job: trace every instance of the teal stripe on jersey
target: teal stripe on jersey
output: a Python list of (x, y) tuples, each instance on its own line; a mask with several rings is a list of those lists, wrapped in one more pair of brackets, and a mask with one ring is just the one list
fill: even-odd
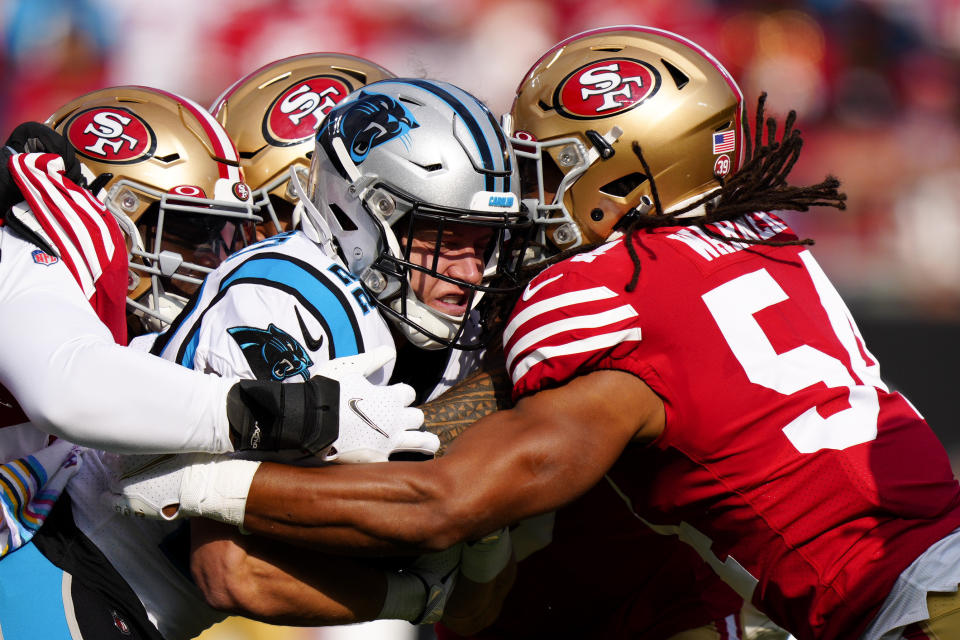
[[(228, 275), (219, 285), (219, 292), (223, 292), (229, 287), (246, 281), (255, 282), (260, 286), (266, 286), (293, 291), (305, 304), (318, 310), (329, 328), (332, 345), (331, 357), (341, 357), (355, 355), (361, 352), (362, 344), (359, 327), (351, 308), (342, 291), (336, 285), (321, 274), (287, 258), (273, 256), (252, 257)], [(178, 360), (180, 364), (192, 369), (200, 332), (194, 332)]]

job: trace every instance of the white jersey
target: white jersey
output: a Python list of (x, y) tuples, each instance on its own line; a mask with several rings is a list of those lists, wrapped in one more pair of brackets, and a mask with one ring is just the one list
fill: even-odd
[[(190, 374), (156, 358), (117, 345), (62, 262), (4, 227), (0, 227), (0, 332), (0, 383), (11, 395), (0, 399), (6, 409), (18, 402), (25, 412), (0, 424), (0, 463), (42, 449), (52, 434), (87, 446), (124, 452), (200, 451), (223, 452), (232, 450), (225, 410), (226, 394), (234, 381)], [(165, 395), (147, 393), (150, 388), (164, 388)], [(177, 397), (177, 403), (170, 403), (168, 397)]]
[[(355, 278), (302, 233), (294, 232), (272, 237), (230, 257), (219, 268), (207, 276), (201, 290), (166, 332), (153, 342), (152, 350), (166, 359), (213, 374), (250, 378), (301, 381), (310, 377), (320, 364), (331, 358), (354, 355), (380, 345), (395, 345), (388, 327)], [(83, 466), (67, 488), (73, 499), (76, 524), (102, 551), (139, 596), (152, 620), (167, 640), (193, 637), (226, 615), (207, 606), (198, 588), (188, 579), (187, 523), (150, 521), (119, 516), (100, 507), (99, 495), (107, 489), (107, 473), (102, 458), (87, 452)], [(374, 383), (386, 383), (392, 371), (393, 361), (370, 377)], [(150, 344), (134, 341), (133, 348), (150, 348)]]
[[(307, 380), (318, 366), (329, 359), (355, 355), (378, 345), (394, 345), (389, 329), (357, 279), (339, 262), (325, 255), (316, 244), (301, 232), (289, 232), (274, 236), (233, 255), (205, 279), (200, 291), (166, 333), (158, 338), (152, 352), (184, 366), (209, 373), (267, 380)], [(393, 361), (370, 379), (376, 384), (386, 383), (392, 370)]]
[[(15, 154), (1, 170), (8, 170), (27, 200), (15, 205), (0, 223), (0, 395), (0, 462), (37, 471), (19, 482), (0, 487), (0, 501), (11, 507), (0, 512), (0, 557), (26, 543), (45, 518), (63, 483), (78, 467), (72, 447), (48, 446), (53, 436), (90, 447), (126, 452), (232, 451), (225, 398), (235, 380), (193, 374), (167, 362), (120, 346), (126, 341), (125, 305), (127, 265), (123, 236), (111, 214), (90, 193), (65, 177), (63, 159), (52, 154)], [(14, 222), (35, 244), (9, 228)], [(148, 384), (164, 389), (166, 394), (150, 394)], [(15, 508), (27, 504), (45, 506), (37, 510)]]
[[(126, 452), (205, 451), (231, 451), (225, 402), (230, 381), (199, 378), (160, 361), (122, 348), (117, 343), (126, 343), (125, 307), (127, 262), (124, 239), (116, 220), (95, 197), (65, 176), (63, 159), (51, 153), (14, 154), (0, 170), (7, 170), (26, 200), (13, 206), (2, 223), (14, 224), (39, 243), (28, 242), (5, 226), (0, 227), (0, 375), (0, 463), (22, 456), (46, 445), (50, 434), (87, 446)], [(164, 388), (165, 395), (144, 393), (147, 383)], [(169, 396), (178, 397), (178, 404), (166, 401)]]

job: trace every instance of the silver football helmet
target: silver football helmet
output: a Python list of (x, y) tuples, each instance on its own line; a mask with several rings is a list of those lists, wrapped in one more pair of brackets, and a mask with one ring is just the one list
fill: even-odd
[[(463, 331), (482, 294), (506, 294), (516, 289), (515, 275), (529, 223), (522, 211), (514, 152), (492, 114), (480, 101), (454, 85), (430, 80), (401, 78), (379, 81), (354, 92), (331, 110), (318, 132), (309, 178), (304, 213), (308, 220), (321, 218), (314, 226), (328, 229), (348, 270), (360, 280), (370, 298), (414, 345), (427, 349), (450, 347), (468, 349), (482, 346), (483, 340), (472, 340)], [(468, 282), (437, 270), (446, 235), (476, 233), (478, 228), (488, 229), (482, 250), (483, 278), (478, 282)], [(424, 302), (415, 294), (410, 280), (422, 274), (454, 285), (466, 294), (465, 312), (454, 316)], [(432, 239), (432, 257), (423, 265), (411, 260), (411, 246), (426, 235)]]

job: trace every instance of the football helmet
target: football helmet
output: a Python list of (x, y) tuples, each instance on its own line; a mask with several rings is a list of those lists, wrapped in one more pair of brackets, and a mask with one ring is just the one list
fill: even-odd
[[(523, 77), (504, 125), (517, 152), (525, 192), (539, 200), (536, 218), (547, 240), (561, 250), (606, 240), (626, 215), (635, 210), (648, 211), (655, 205), (654, 185), (663, 213), (675, 212), (719, 186), (719, 180), (741, 166), (743, 94), (731, 76), (715, 58), (698, 45), (674, 33), (648, 27), (625, 25), (586, 31), (562, 41), (543, 55)], [(636, 140), (649, 167), (649, 176), (631, 147)]]
[(254, 225), (262, 219), (254, 214), (248, 186), (244, 183), (236, 150), (223, 128), (208, 112), (186, 98), (153, 88), (137, 86), (119, 86), (94, 91), (67, 103), (46, 120), (46, 124), (62, 134), (74, 148), (84, 168), (93, 175), (91, 186), (118, 221), (128, 240), (129, 261), (128, 310), (142, 320), (145, 330), (159, 331), (172, 321), (206, 274), (228, 254), (254, 240)]
[(340, 53), (312, 53), (285, 58), (263, 66), (235, 83), (214, 101), (210, 111), (224, 127), (236, 145), (246, 180), (253, 191), (253, 204), (265, 221), (263, 232), (268, 236), (298, 226), (299, 211), (294, 210), (299, 198), (289, 181), (291, 167), (301, 175), (304, 183), (314, 146), (314, 133), (330, 109), (352, 91), (371, 82), (394, 77), (392, 73), (368, 60)]
[[(463, 331), (482, 294), (504, 294), (516, 289), (515, 277), (529, 221), (521, 211), (518, 176), (511, 146), (491, 113), (479, 100), (452, 84), (420, 79), (396, 79), (377, 82), (355, 92), (331, 110), (318, 133), (310, 171), (304, 212), (316, 228), (327, 229), (349, 271), (359, 279), (370, 298), (414, 345), (427, 349), (450, 347), (469, 349), (483, 346), (484, 340)], [(446, 248), (482, 231), (484, 236), (474, 250), (480, 264), (476, 278), (459, 278), (439, 266)], [(457, 313), (438, 310), (442, 305), (425, 303), (416, 294), (410, 280), (427, 277), (451, 284), (463, 298)], [(411, 260), (411, 249), (428, 236), (428, 258)]]

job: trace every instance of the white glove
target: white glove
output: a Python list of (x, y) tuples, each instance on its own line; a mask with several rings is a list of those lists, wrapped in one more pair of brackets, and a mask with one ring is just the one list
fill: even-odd
[(133, 456), (110, 454), (101, 457), (112, 474), (109, 491), (101, 496), (108, 507), (121, 514), (168, 520), (189, 517), (204, 517), (242, 527), (249, 488), (260, 462), (233, 458), (226, 455), (199, 453), (190, 454), (153, 456), (143, 455)]
[(316, 373), (337, 381), (340, 385), (339, 434), (334, 442), (321, 456), (323, 460), (350, 463), (385, 462), (394, 452), (413, 452), (430, 456), (435, 454), (440, 445), (439, 439), (432, 433), (417, 430), (424, 423), (422, 410), (408, 406), (415, 400), (415, 391), (407, 384), (380, 386), (370, 383), (367, 377), (380, 369), (394, 357), (394, 349), (383, 345), (365, 353), (331, 360), (323, 364)]

